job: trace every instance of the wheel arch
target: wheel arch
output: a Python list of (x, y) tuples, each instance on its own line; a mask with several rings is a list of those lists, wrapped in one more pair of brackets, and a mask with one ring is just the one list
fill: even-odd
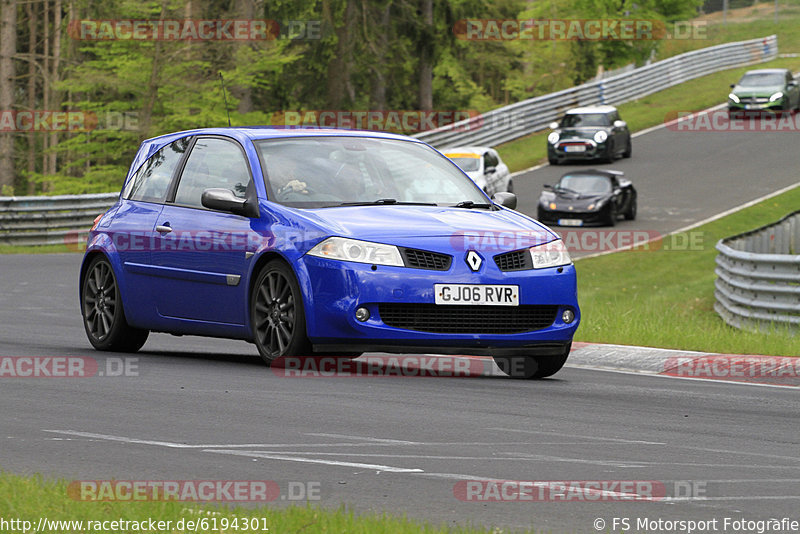
[[(290, 270), (294, 276), (297, 283), (301, 290), (303, 307), (306, 311), (312, 304), (310, 282), (306, 276), (301, 277), (298, 272), (298, 266), (303, 262), (293, 262), (283, 254), (275, 250), (268, 250), (259, 255), (254, 263), (249, 276), (246, 298), (246, 323), (251, 339), (254, 339), (253, 325), (251, 320), (252, 310), (252, 295), (258, 276), (268, 263), (275, 260), (282, 261)], [(305, 322), (304, 326), (307, 336), (308, 332), (308, 314), (305, 312)]]

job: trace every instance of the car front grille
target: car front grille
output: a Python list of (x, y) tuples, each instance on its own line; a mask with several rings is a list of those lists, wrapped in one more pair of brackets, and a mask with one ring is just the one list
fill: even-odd
[(511, 334), (529, 332), (549, 327), (555, 320), (558, 307), (549, 305), (495, 306), (469, 305), (445, 305), (405, 303), (383, 303), (378, 305), (380, 317), (387, 326), (408, 330), (435, 333), (468, 334)]
[(498, 268), (502, 271), (512, 271), (527, 270), (533, 268), (531, 255), (528, 249), (525, 249), (497, 255), (493, 258)]
[(740, 99), (740, 104), (764, 104), (769, 102), (769, 99), (765, 97), (744, 97)]
[(421, 250), (408, 248), (402, 248), (401, 251), (407, 267), (422, 269), (443, 271), (448, 270), (452, 261), (452, 257), (448, 255), (444, 254)]

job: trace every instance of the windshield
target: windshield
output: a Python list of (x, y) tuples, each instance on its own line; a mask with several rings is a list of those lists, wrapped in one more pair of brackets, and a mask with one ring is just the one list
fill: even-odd
[(478, 155), (462, 154), (444, 154), (464, 171), (469, 172), (478, 171), (480, 166), (480, 158)]
[(738, 85), (751, 87), (768, 86), (779, 86), (784, 84), (785, 79), (785, 75), (781, 73), (746, 73), (740, 80)]
[(561, 123), (561, 127), (595, 127), (608, 126), (609, 123), (607, 115), (603, 113), (588, 113), (584, 114), (568, 114), (564, 116)]
[(466, 201), (485, 205), (488, 200), (469, 178), (447, 159), (425, 145), (408, 141), (345, 136), (333, 137), (319, 137), (287, 138), (257, 141), (256, 145), (260, 151), (269, 199), (288, 206), (303, 208), (329, 207), (355, 203), (428, 203), (440, 205), (454, 205)]
[(606, 193), (611, 191), (611, 185), (608, 178), (598, 176), (578, 175), (566, 175), (561, 178), (556, 187), (558, 189), (568, 189), (582, 194), (593, 195)]

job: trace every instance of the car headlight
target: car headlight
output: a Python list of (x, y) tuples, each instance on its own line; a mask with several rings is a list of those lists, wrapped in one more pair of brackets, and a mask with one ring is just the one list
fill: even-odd
[(770, 96), (769, 100), (770, 102), (774, 102), (783, 98), (784, 95), (783, 92), (779, 91)]
[(552, 132), (548, 135), (547, 140), (550, 144), (554, 144), (558, 142), (559, 138), (560, 138), (559, 133), (555, 132)]
[(313, 256), (329, 259), (354, 262), (396, 266), (403, 266), (404, 262), (397, 247), (389, 245), (338, 237), (331, 237), (314, 246), (307, 254)]
[(594, 140), (598, 143), (602, 143), (606, 141), (608, 137), (608, 135), (605, 131), (601, 130), (597, 132), (596, 132), (594, 136)]
[(571, 264), (572, 261), (561, 239), (557, 240), (541, 245), (530, 248), (534, 269), (538, 269), (556, 267)]
[(736, 94), (732, 93), (731, 92), (728, 96), (728, 97), (732, 102), (736, 103), (740, 103), (740, 99), (739, 98)]

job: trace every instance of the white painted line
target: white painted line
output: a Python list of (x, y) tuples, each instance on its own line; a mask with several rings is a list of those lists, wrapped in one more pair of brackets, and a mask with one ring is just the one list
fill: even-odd
[(169, 442), (138, 439), (111, 435), (65, 430), (59, 430), (43, 429), (44, 432), (82, 437), (107, 441), (111, 441), (135, 444), (141, 444), (158, 446), (172, 448), (196, 448), (196, 446)]
[(543, 163), (518, 171), (517, 171), (511, 174), (512, 179), (513, 178), (519, 175), (537, 170), (541, 168), (545, 167), (549, 165), (548, 163)]
[(403, 445), (418, 445), (421, 443), (409, 441), (390, 439), (367, 437), (349, 435), (326, 433), (307, 433), (304, 435), (319, 437), (328, 437), (367, 441), (374, 443), (405, 444)]
[(612, 367), (601, 367), (589, 365), (577, 364), (565, 364), (565, 367), (569, 367), (595, 371), (608, 372), (633, 375), (654, 377), (668, 379), (674, 379), (700, 381), (722, 385), (735, 385), (752, 386), (773, 388), (785, 390), (797, 389), (798, 385), (786, 384), (771, 384), (755, 382), (749, 382), (728, 380), (717, 378), (687, 377), (656, 373), (645, 370), (634, 370)]
[(202, 452), (210, 452), (220, 454), (277, 460), (317, 464), (321, 464), (344, 467), (349, 467), (374, 470), (384, 472), (407, 473), (420, 473), (425, 472), (421, 469), (417, 468), (407, 468), (375, 464), (370, 464), (329, 460), (322, 459), (290, 456), (257, 451), (250, 451), (215, 449), (206, 449)]
[(487, 430), (506, 432), (512, 432), (530, 434), (542, 434), (563, 437), (569, 437), (573, 438), (586, 439), (590, 441), (608, 441), (622, 443), (656, 445), (667, 445), (663, 442), (656, 442), (640, 440), (630, 440), (619, 438), (608, 438), (593, 436), (560, 433), (556, 432), (529, 430), (500, 428), (494, 427)]

